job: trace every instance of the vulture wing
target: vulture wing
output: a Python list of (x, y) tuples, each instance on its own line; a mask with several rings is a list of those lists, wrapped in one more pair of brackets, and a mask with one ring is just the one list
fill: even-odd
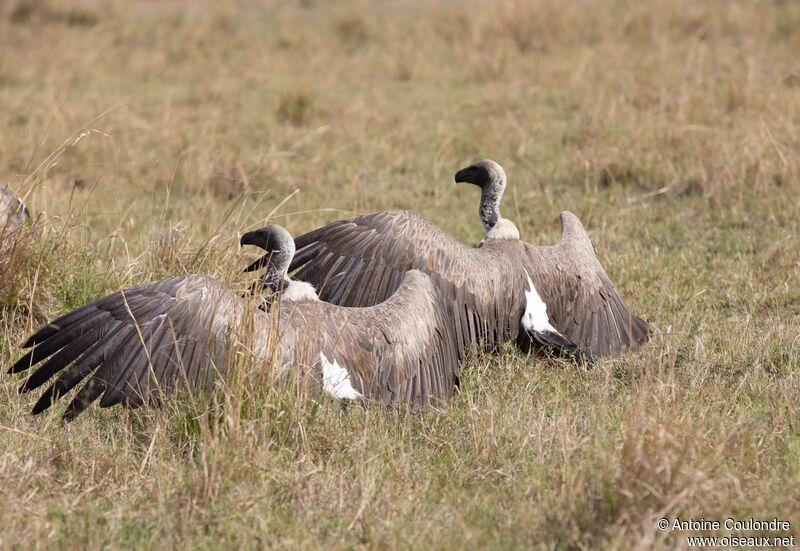
[(370, 306), (386, 300), (398, 287), (406, 271), (416, 269), (428, 274), (439, 289), (455, 326), (456, 340), (461, 357), (473, 345), (491, 348), (496, 342), (517, 339), (519, 319), (524, 310), (524, 291), (525, 275), (509, 254), (501, 249), (475, 248), (464, 245), (417, 213), (406, 211), (396, 211), (371, 214), (336, 222), (294, 239), (298, 251), (290, 267), (296, 279), (310, 282), (316, 287), (321, 300), (344, 306)]
[[(224, 369), (226, 343), (237, 336), (246, 306), (239, 296), (212, 278), (198, 275), (170, 277), (153, 284), (139, 286), (109, 295), (67, 313), (35, 333), (22, 346), (31, 349), (11, 367), (10, 372), (19, 372), (38, 366), (20, 388), (21, 393), (34, 390), (58, 375), (36, 404), (32, 413), (41, 412), (84, 380), (88, 380), (71, 402), (64, 413), (65, 420), (71, 420), (83, 411), (102, 394), (101, 408), (121, 403), (129, 407), (137, 407), (145, 403), (157, 404), (180, 383), (195, 393), (210, 383), (216, 371)], [(269, 314), (256, 310), (253, 314), (256, 326), (250, 329), (255, 339), (268, 335)]]
[(275, 333), (270, 313), (254, 308), (214, 279), (199, 275), (179, 276), (117, 292), (69, 312), (38, 331), (22, 345), (30, 350), (11, 367), (10, 372), (20, 372), (36, 367), (19, 389), (25, 393), (51, 383), (34, 407), (33, 413), (41, 412), (85, 380), (63, 415), (66, 421), (73, 419), (99, 398), (101, 408), (120, 403), (128, 407), (158, 404), (180, 384), (195, 394), (209, 385), (217, 373), (224, 374), (229, 347), (242, 342), (258, 358), (270, 358), (269, 336), (275, 334), (277, 359), (285, 375), (287, 367), (294, 366), (313, 392), (324, 390), (338, 398), (365, 398), (387, 404), (402, 402), (431, 403), (451, 395), (457, 383), (458, 357), (453, 328), (440, 293), (427, 275), (410, 271), (392, 298), (372, 308), (344, 308), (316, 301), (280, 301)]
[(458, 355), (453, 324), (447, 313), (443, 297), (429, 276), (418, 271), (410, 271), (404, 275), (399, 289), (387, 300), (373, 307), (345, 308), (318, 301), (299, 303), (295, 306), (288, 306), (290, 314), (282, 319), (281, 350), (291, 349), (295, 365), (316, 365), (317, 383), (327, 392), (337, 397), (361, 397), (384, 404), (407, 402), (422, 404), (435, 403), (451, 395), (457, 385)]
[[(336, 222), (296, 238), (297, 255), (289, 269), (296, 270), (294, 277), (314, 284), (323, 300), (346, 306), (364, 306), (379, 303), (393, 293), (406, 270), (417, 269), (430, 275), (439, 288), (452, 315), (460, 354), (475, 343), (488, 348), (499, 342), (519, 339), (521, 319), (526, 310), (529, 275), (546, 304), (552, 325), (569, 340), (537, 337), (533, 339), (544, 345), (567, 349), (573, 344), (595, 356), (619, 353), (627, 349), (636, 349), (648, 336), (647, 324), (632, 314), (597, 260), (591, 243), (577, 218), (569, 213), (562, 213), (562, 240), (555, 246), (535, 247), (516, 240), (485, 240), (479, 248), (464, 246), (417, 213), (402, 211), (377, 213)], [(521, 343), (530, 343), (530, 339), (520, 339)]]
[(649, 338), (650, 327), (644, 320), (633, 314), (596, 257), (594, 248), (580, 220), (572, 213), (565, 211), (560, 214), (562, 237), (555, 247), (540, 247), (525, 245), (526, 265), (535, 286), (546, 303), (552, 323), (563, 335), (593, 356), (616, 356), (628, 350), (636, 350)]

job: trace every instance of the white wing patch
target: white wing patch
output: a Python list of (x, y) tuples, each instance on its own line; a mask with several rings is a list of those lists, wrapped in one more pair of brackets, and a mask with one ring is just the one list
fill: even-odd
[(323, 370), (323, 390), (337, 399), (356, 399), (364, 396), (352, 386), (349, 373), (334, 360), (332, 364), (327, 358), (323, 352), (319, 352)]
[(313, 285), (309, 283), (300, 281), (291, 280), (287, 288), (282, 292), (282, 299), (288, 301), (297, 302), (303, 300), (309, 300), (314, 301), (318, 300), (318, 296)]
[(522, 318), (522, 324), (525, 329), (529, 331), (544, 332), (548, 331), (561, 334), (550, 324), (547, 312), (547, 306), (538, 293), (529, 276), (526, 271), (528, 285), (528, 289), (525, 293), (526, 299), (526, 309)]

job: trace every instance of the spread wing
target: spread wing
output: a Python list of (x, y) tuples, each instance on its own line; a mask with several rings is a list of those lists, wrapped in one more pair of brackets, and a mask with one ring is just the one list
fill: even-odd
[(453, 320), (460, 354), (475, 344), (488, 348), (499, 342), (519, 339), (520, 321), (526, 306), (525, 293), (529, 274), (547, 304), (552, 323), (567, 339), (593, 356), (616, 354), (628, 349), (635, 349), (648, 338), (649, 328), (645, 322), (631, 313), (598, 261), (588, 237), (577, 219), (569, 213), (562, 213), (562, 240), (555, 246), (536, 247), (516, 240), (486, 240), (481, 247), (473, 248), (462, 244), (416, 213), (402, 211), (375, 213), (333, 223), (298, 237), (295, 241), (298, 252), (291, 266), (296, 278), (315, 284), (323, 300), (346, 306), (362, 306), (376, 304), (387, 298), (397, 288), (405, 270), (417, 269), (430, 275), (442, 294)]
[(429, 274), (441, 293), (454, 324), (459, 353), (463, 355), (473, 345), (490, 348), (497, 342), (516, 339), (520, 320), (512, 321), (513, 316), (521, 317), (523, 310), (525, 276), (508, 253), (472, 248), (459, 242), (417, 213), (405, 211), (375, 213), (333, 223), (296, 238), (295, 243), (298, 251), (290, 267), (296, 279), (310, 282), (316, 287), (322, 300), (344, 306), (370, 306), (386, 300), (398, 287), (406, 271), (416, 269)]
[[(406, 402), (422, 404), (435, 403), (451, 395), (456, 388), (459, 356), (452, 319), (447, 313), (442, 295), (429, 276), (417, 271), (410, 271), (405, 276), (399, 289), (386, 301), (376, 306), (363, 308), (343, 308), (320, 302), (313, 303), (314, 315), (303, 312), (305, 319), (315, 319), (317, 329), (315, 354), (321, 354), (329, 364), (335, 362), (349, 373), (354, 389), (368, 399), (387, 404)], [(299, 323), (286, 323), (288, 327), (300, 327)]]
[(650, 327), (644, 320), (632, 313), (624, 299), (616, 289), (597, 258), (592, 243), (578, 218), (570, 212), (561, 212), (562, 238), (555, 247), (537, 247), (526, 244), (527, 268), (534, 283), (547, 305), (547, 310), (553, 325), (567, 338), (594, 357), (618, 355), (628, 350), (636, 350), (649, 338)]
[(458, 356), (449, 317), (445, 315), (441, 295), (426, 274), (410, 272), (397, 292), (386, 303), (370, 308), (342, 308), (317, 301), (283, 302), (278, 313), (278, 332), (274, 332), (269, 313), (249, 307), (238, 295), (211, 278), (196, 275), (167, 278), (155, 284), (139, 286), (109, 295), (65, 314), (31, 336), (22, 347), (31, 349), (10, 368), (10, 373), (35, 369), (21, 386), (20, 392), (28, 392), (50, 383), (32, 410), (37, 414), (85, 381), (64, 412), (64, 420), (72, 420), (100, 397), (101, 408), (120, 403), (129, 407), (160, 403), (180, 385), (195, 393), (208, 386), (217, 374), (224, 375), (229, 346), (234, 342), (246, 342), (250, 351), (260, 357), (268, 357), (269, 334), (278, 336), (277, 349), (281, 366), (296, 365), (302, 379), (317, 383), (312, 392), (323, 388), (337, 397), (360, 397), (337, 392), (338, 382), (325, 379), (334, 363), (351, 377), (350, 383), (362, 397), (388, 404), (399, 402), (431, 403), (451, 395), (457, 383)]
[[(83, 381), (88, 380), (67, 407), (63, 419), (71, 420), (102, 395), (101, 408), (120, 403), (130, 407), (158, 403), (181, 383), (194, 393), (209, 384), (217, 371), (224, 370), (226, 342), (241, 322), (244, 303), (238, 295), (207, 276), (189, 275), (168, 278), (153, 284), (139, 286), (109, 295), (67, 313), (41, 329), (28, 339), (22, 347), (31, 349), (11, 367), (10, 372), (19, 372), (37, 367), (19, 389), (25, 393), (51, 382), (33, 409), (33, 413), (40, 413)], [(265, 324), (269, 321), (266, 313), (255, 313), (256, 324)], [(254, 336), (270, 333), (256, 329)]]
[(376, 213), (336, 222), (308, 233), (295, 239), (297, 253), (290, 266), (296, 278), (314, 284), (323, 301), (352, 306), (370, 306), (385, 300), (398, 288), (406, 271), (416, 268), (427, 273), (445, 274), (457, 285), (463, 284), (470, 266), (472, 249), (454, 239), (419, 214), (407, 211), (393, 211)]

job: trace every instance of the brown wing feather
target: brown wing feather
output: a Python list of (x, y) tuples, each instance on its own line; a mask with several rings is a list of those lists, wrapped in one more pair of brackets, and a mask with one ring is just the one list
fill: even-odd
[[(313, 284), (323, 301), (344, 306), (369, 306), (381, 303), (394, 294), (408, 269), (417, 269), (431, 275), (443, 298), (445, 307), (452, 317), (458, 350), (461, 356), (472, 346), (491, 348), (499, 341), (516, 339), (520, 322), (508, 323), (507, 319), (522, 312), (524, 296), (524, 275), (515, 265), (514, 256), (507, 251), (478, 249), (462, 244), (417, 213), (405, 211), (375, 213), (337, 222), (298, 237), (295, 241), (298, 253), (291, 265), (295, 278)], [(498, 312), (497, 296), (506, 295), (503, 300), (504, 310)]]
[[(429, 276), (415, 270), (406, 273), (397, 291), (383, 303), (370, 307), (343, 308), (322, 302), (305, 302), (292, 306), (281, 322), (288, 329), (281, 343), (297, 351), (293, 362), (312, 367), (317, 391), (321, 391), (323, 375), (319, 359), (320, 351), (331, 362), (335, 362), (350, 374), (353, 387), (367, 398), (385, 404), (408, 402), (425, 404), (439, 401), (451, 395), (457, 386), (458, 356), (452, 319), (448, 314), (443, 297)], [(300, 340), (307, 354), (303, 355), (300, 349)]]
[[(33, 335), (24, 345), (33, 349), (12, 366), (11, 372), (23, 371), (43, 361), (20, 388), (21, 393), (33, 390), (60, 374), (35, 405), (33, 412), (38, 414), (88, 377), (87, 381), (66, 409), (64, 417), (67, 421), (78, 415), (102, 395), (100, 406), (107, 407), (121, 402), (130, 407), (157, 403), (182, 383), (194, 392), (213, 380), (213, 370), (225, 368), (218, 362), (228, 334), (242, 316), (244, 304), (239, 296), (216, 281), (204, 276), (191, 275), (168, 278), (154, 284), (139, 286), (101, 298), (62, 316)], [(256, 313), (256, 323), (268, 324), (267, 313)], [(269, 331), (257, 331), (253, 335), (268, 335)]]
[(432, 276), (451, 314), (460, 356), (475, 344), (488, 349), (498, 342), (521, 339), (520, 321), (525, 305), (525, 291), (529, 274), (547, 305), (552, 324), (571, 341), (594, 356), (613, 355), (636, 349), (649, 337), (649, 325), (632, 314), (597, 259), (590, 241), (578, 219), (570, 213), (562, 213), (562, 239), (556, 246), (534, 246), (515, 240), (488, 240), (479, 248), (466, 247), (417, 213), (401, 211), (376, 213), (336, 222), (299, 237), (295, 240), (299, 252), (291, 266), (296, 278), (314, 284), (323, 300), (346, 306), (369, 306), (385, 300), (396, 290), (405, 270), (418, 269)]
[(624, 300), (613, 284), (597, 258), (592, 244), (577, 216), (565, 211), (561, 213), (562, 235), (561, 241), (555, 247), (537, 247), (526, 245), (526, 264), (536, 288), (547, 305), (552, 324), (571, 341), (594, 356), (615, 356), (630, 350), (636, 350), (649, 338), (650, 328), (646, 322), (633, 314)]
[(384, 403), (407, 401), (423, 404), (437, 402), (451, 395), (457, 386), (458, 356), (451, 317), (447, 313), (444, 298), (429, 276), (415, 270), (406, 274), (397, 292), (385, 302), (375, 307), (354, 312), (354, 321), (366, 327), (373, 327), (374, 341), (380, 343), (377, 353), (384, 356), (378, 364), (379, 372), (371, 380), (384, 382), (381, 388), (369, 390), (380, 394)]

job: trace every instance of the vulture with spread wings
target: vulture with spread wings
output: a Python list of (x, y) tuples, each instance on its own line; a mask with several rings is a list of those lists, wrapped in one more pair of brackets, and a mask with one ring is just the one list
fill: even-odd
[(293, 239), (282, 227), (272, 226), (243, 235), (242, 244), (255, 244), (269, 251), (264, 284), (280, 297), (264, 309), (210, 277), (199, 275), (178, 276), (120, 291), (73, 310), (40, 329), (22, 345), (30, 350), (11, 367), (10, 373), (36, 368), (19, 389), (24, 393), (50, 383), (34, 407), (33, 413), (41, 412), (85, 380), (65, 411), (64, 420), (71, 420), (99, 398), (101, 408), (120, 403), (129, 407), (160, 403), (180, 385), (197, 394), (219, 375), (225, 376), (233, 347), (239, 346), (266, 366), (273, 365), (280, 377), (293, 374), (312, 392), (324, 392), (340, 399), (360, 399), (388, 404), (400, 402), (430, 403), (451, 395), (457, 384), (458, 357), (454, 331), (442, 297), (429, 276), (414, 270), (401, 276), (396, 291), (380, 304), (364, 308), (346, 308), (319, 301), (312, 285), (287, 279), (287, 269), (294, 253)]
[[(564, 350), (577, 348), (591, 357), (612, 356), (638, 349), (648, 338), (650, 330), (646, 322), (632, 313), (597, 259), (592, 243), (578, 218), (567, 211), (561, 213), (562, 238), (555, 246), (534, 246), (520, 240), (518, 231), (512, 222), (500, 216), (500, 201), (506, 185), (505, 171), (495, 161), (485, 160), (458, 171), (455, 181), (475, 184), (481, 188), (480, 217), (488, 233), (477, 248), (464, 245), (417, 213), (404, 211), (375, 213), (335, 222), (296, 238), (297, 253), (290, 267), (294, 278), (315, 285), (322, 300), (344, 306), (367, 306), (379, 303), (395, 291), (407, 270), (416, 269), (429, 275), (443, 296), (455, 328), (460, 356), (473, 345), (489, 348), (502, 341), (517, 341), (526, 348), (534, 342)], [(250, 267), (255, 268), (262, 264), (258, 260)]]

